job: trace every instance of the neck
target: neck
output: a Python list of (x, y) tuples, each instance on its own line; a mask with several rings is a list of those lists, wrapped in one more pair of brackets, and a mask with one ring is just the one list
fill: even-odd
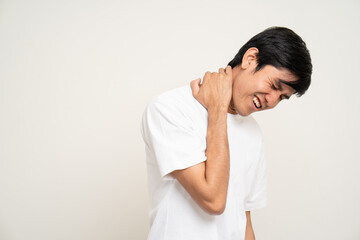
[[(240, 72), (241, 71), (240, 66), (237, 66), (232, 69), (232, 79), (233, 83), (232, 86), (234, 90), (234, 84), (235, 80)], [(237, 114), (235, 107), (234, 106), (233, 99), (232, 97), (228, 108), (228, 113), (233, 114)]]
[(235, 108), (233, 104), (233, 100), (231, 99), (228, 109), (228, 113), (236, 115), (237, 114)]

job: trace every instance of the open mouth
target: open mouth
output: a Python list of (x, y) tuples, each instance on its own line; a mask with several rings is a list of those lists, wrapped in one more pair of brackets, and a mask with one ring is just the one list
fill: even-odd
[(255, 106), (257, 109), (261, 109), (262, 107), (261, 102), (259, 98), (255, 96), (253, 99), (253, 102)]

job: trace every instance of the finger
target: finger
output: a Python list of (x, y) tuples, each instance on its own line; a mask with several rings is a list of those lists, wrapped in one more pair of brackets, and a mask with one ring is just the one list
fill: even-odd
[(229, 65), (227, 65), (225, 69), (226, 74), (227, 73), (232, 71), (232, 67)]
[(197, 95), (199, 91), (200, 86), (201, 78), (198, 78), (190, 82), (190, 85), (192, 90), (193, 96), (197, 96)]
[(225, 69), (226, 74), (230, 76), (232, 76), (232, 70), (231, 66), (228, 65)]
[(205, 72), (205, 73), (203, 77), (203, 81), (204, 83), (205, 79), (208, 79), (211, 75), (212, 73), (209, 71)]
[(218, 72), (221, 74), (224, 74), (225, 76), (225, 69), (223, 68), (219, 68)]

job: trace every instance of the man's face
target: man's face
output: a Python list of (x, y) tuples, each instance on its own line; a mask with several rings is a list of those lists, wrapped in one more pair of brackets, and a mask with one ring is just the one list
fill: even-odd
[(233, 94), (229, 110), (229, 112), (235, 114), (237, 113), (243, 116), (246, 116), (254, 112), (273, 108), (282, 100), (288, 98), (295, 93), (295, 90), (291, 87), (280, 81), (281, 80), (288, 82), (296, 81), (297, 77), (292, 74), (286, 69), (278, 69), (271, 65), (267, 65), (255, 73), (254, 72), (257, 65), (256, 61), (251, 61), (249, 62), (238, 66), (233, 69)]

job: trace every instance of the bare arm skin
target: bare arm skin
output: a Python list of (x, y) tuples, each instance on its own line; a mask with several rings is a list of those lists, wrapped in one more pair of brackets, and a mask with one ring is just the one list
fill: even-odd
[(245, 240), (255, 240), (255, 237), (254, 232), (252, 226), (250, 214), (250, 211), (246, 211), (247, 223), (246, 225)]
[(225, 209), (229, 176), (230, 161), (227, 130), (227, 113), (232, 93), (232, 70), (229, 65), (226, 69), (220, 68), (219, 73), (215, 73), (206, 72), (202, 85), (200, 85), (200, 78), (191, 82), (191, 86), (193, 95), (208, 111), (207, 146), (206, 153), (207, 159), (206, 161), (185, 169), (173, 171), (172, 174), (182, 185), (197, 203), (200, 207), (210, 214), (221, 214)]

